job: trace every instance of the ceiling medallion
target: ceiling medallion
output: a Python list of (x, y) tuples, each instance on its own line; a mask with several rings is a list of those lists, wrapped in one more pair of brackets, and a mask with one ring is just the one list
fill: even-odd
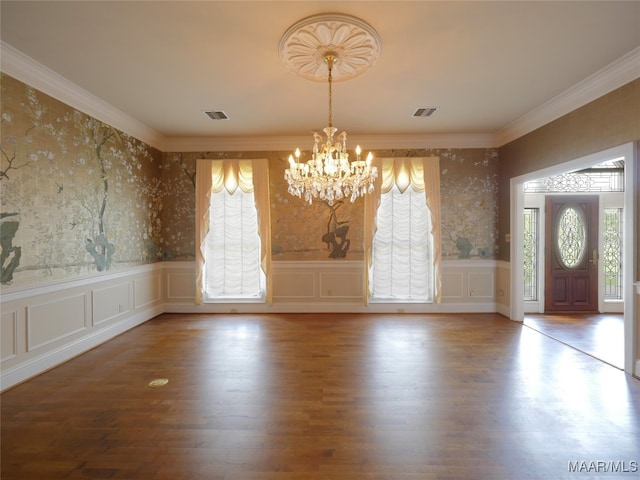
[(365, 22), (351, 15), (335, 13), (324, 13), (304, 18), (290, 27), (281, 38), (279, 45), (280, 58), (290, 70), (307, 79), (320, 82), (326, 81), (328, 73), (326, 58), (327, 52), (331, 52), (338, 60), (333, 67), (332, 73), (333, 81), (341, 81), (356, 77), (370, 68), (378, 59), (381, 49), (381, 41), (376, 31)]

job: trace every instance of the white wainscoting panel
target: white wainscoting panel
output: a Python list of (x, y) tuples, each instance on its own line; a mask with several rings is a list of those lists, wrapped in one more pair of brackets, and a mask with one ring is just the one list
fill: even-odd
[(451, 260), (443, 262), (442, 271), (442, 302), (440, 306), (441, 310), (447, 312), (497, 312), (496, 294), (497, 260), (471, 259), (468, 260)]
[(448, 272), (442, 271), (442, 298), (444, 302), (452, 300), (456, 301), (465, 298), (465, 290), (464, 273), (454, 271)]
[(468, 277), (468, 291), (470, 297), (489, 299), (493, 300), (495, 296), (494, 292), (495, 288), (495, 272), (478, 272), (470, 271)]
[(335, 261), (278, 261), (272, 262), (273, 294), (273, 303), (278, 304), (296, 303), (303, 302), (309, 305), (328, 305), (350, 303), (358, 305), (363, 305), (363, 261), (337, 260)]
[(31, 352), (75, 334), (87, 328), (88, 324), (88, 301), (87, 294), (83, 292), (77, 295), (59, 298), (54, 297), (49, 301), (27, 306), (27, 315), (26, 319), (27, 329), (27, 351)]
[(111, 285), (104, 288), (98, 288), (92, 291), (93, 299), (93, 313), (92, 317), (94, 326), (104, 322), (108, 322), (130, 312), (132, 307), (131, 298), (131, 282), (121, 282), (114, 285)]
[(316, 272), (282, 268), (284, 269), (275, 268), (272, 276), (273, 282), (273, 297), (275, 302), (307, 302), (315, 299), (317, 288), (316, 283), (317, 277)]
[(18, 344), (17, 340), (18, 332), (18, 317), (16, 309), (11, 311), (3, 311), (0, 317), (0, 362), (4, 362), (17, 356), (18, 352)]
[(162, 299), (162, 280), (161, 276), (155, 274), (139, 278), (135, 278), (133, 281), (134, 287), (134, 305), (135, 309), (143, 308), (155, 304), (161, 303)]
[[(158, 315), (163, 313), (162, 286), (162, 264), (158, 263), (135, 267), (112, 273), (103, 273), (86, 279), (55, 283), (24, 289), (3, 289), (1, 301), (2, 313), (0, 328), (1, 341), (0, 364), (0, 390), (6, 389), (70, 359)], [(138, 299), (137, 305), (132, 302), (134, 298)]]
[[(497, 260), (474, 259), (470, 260), (449, 260), (443, 262), (443, 289), (442, 302), (438, 305), (415, 302), (399, 303), (371, 302), (365, 306), (363, 261), (359, 260), (298, 261), (290, 260), (272, 261), (272, 305), (261, 302), (220, 302), (195, 305), (194, 294), (195, 262), (179, 261), (165, 262), (163, 266), (165, 290), (164, 295), (165, 311), (175, 313), (257, 313), (280, 312), (356, 312), (387, 313), (470, 312), (496, 312), (498, 306), (495, 299)], [(188, 278), (188, 287), (183, 286)]]
[(188, 269), (188, 271), (174, 271), (167, 268), (166, 279), (166, 292), (167, 300), (172, 301), (187, 301), (193, 303), (195, 296), (195, 273), (194, 269)]
[(340, 272), (319, 272), (319, 295), (321, 299), (331, 301), (349, 301), (362, 302), (363, 296), (363, 280), (362, 265), (356, 270), (350, 269), (350, 271)]

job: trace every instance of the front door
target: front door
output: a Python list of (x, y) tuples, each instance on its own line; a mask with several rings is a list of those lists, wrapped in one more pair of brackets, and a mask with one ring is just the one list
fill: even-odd
[(592, 312), (598, 310), (598, 266), (598, 196), (588, 195), (554, 195), (546, 197), (545, 260), (545, 312)]

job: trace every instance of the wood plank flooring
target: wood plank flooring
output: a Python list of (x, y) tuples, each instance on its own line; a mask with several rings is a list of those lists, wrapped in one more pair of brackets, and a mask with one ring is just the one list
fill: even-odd
[(624, 369), (624, 318), (622, 314), (601, 314), (586, 313), (582, 314), (526, 314), (524, 321), (525, 325), (609, 364), (620, 369)]
[[(323, 480), (538, 479), (637, 478), (640, 459), (640, 382), (619, 370), (500, 315), (358, 315), (354, 314), (194, 315), (164, 314), (87, 353), (1, 394), (1, 479), (39, 480), (103, 478), (142, 480)], [(157, 378), (168, 378), (166, 386), (151, 388), (148, 383)]]

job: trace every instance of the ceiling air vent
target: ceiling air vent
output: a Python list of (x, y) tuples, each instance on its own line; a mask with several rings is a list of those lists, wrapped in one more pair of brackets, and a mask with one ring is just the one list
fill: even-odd
[(415, 110), (415, 111), (412, 116), (415, 117), (429, 117), (433, 115), (438, 109), (438, 107), (420, 107)]
[(213, 120), (225, 120), (229, 119), (229, 118), (225, 112), (221, 110), (211, 110), (207, 111), (204, 111), (205, 115), (206, 115)]

